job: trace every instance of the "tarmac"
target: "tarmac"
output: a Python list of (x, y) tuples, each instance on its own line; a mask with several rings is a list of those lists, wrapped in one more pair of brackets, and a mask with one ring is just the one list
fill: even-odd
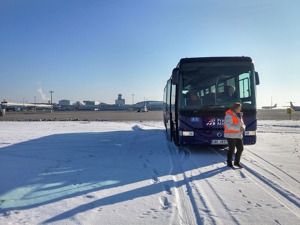
[[(28, 111), (23, 112), (22, 111), (18, 112), (6, 112), (4, 116), (0, 116), (0, 121), (163, 121), (163, 112), (161, 111), (135, 112), (137, 111), (52, 111), (54, 112), (46, 111), (40, 111), (32, 112)], [(257, 114), (258, 120), (300, 120), (300, 111), (292, 111), (291, 115), (287, 114), (287, 109), (272, 109), (268, 110), (258, 109)]]
[(0, 116), (0, 121), (158, 121), (163, 120), (163, 112), (161, 111), (135, 112), (137, 111), (52, 111), (54, 112), (46, 111), (40, 111), (32, 112), (29, 111), (25, 112), (6, 112), (4, 116)]
[(257, 112), (257, 116), (258, 120), (300, 120), (300, 111), (291, 111), (291, 114), (288, 114), (288, 110), (286, 109), (258, 109)]

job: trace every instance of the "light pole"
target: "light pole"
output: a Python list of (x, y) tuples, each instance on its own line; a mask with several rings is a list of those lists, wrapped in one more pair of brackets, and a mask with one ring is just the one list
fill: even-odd
[(52, 93), (53, 95), (54, 91), (49, 91), (51, 96), (51, 103), (50, 101), (51, 105), (51, 113), (53, 109), (52, 100)]
[(52, 94), (55, 92), (53, 91), (49, 91), (51, 95), (51, 106), (52, 104)]

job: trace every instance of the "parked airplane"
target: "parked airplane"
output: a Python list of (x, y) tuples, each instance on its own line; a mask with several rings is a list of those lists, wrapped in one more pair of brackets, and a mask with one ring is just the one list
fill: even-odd
[(277, 107), (277, 103), (273, 106), (262, 106), (262, 109), (272, 109)]
[(294, 106), (292, 102), (290, 102), (290, 108), (295, 111), (300, 111), (300, 106)]

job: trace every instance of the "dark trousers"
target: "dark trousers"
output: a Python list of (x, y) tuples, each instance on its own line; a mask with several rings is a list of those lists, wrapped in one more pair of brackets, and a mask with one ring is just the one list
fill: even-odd
[(244, 148), (243, 145), (243, 141), (242, 139), (232, 138), (227, 138), (229, 149), (227, 155), (227, 161), (228, 163), (232, 163), (233, 157), (234, 151), (235, 153), (235, 147), (237, 150), (235, 156), (234, 162), (235, 164), (239, 164), (242, 153)]

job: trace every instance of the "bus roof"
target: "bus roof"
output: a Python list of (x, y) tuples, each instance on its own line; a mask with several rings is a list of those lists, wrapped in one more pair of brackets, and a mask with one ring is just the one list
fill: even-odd
[(232, 56), (230, 57), (203, 57), (187, 58), (183, 58), (179, 61), (178, 65), (184, 63), (202, 62), (224, 62), (222, 61), (231, 62), (252, 62), (252, 59), (250, 57), (244, 56), (238, 56), (232, 57)]

